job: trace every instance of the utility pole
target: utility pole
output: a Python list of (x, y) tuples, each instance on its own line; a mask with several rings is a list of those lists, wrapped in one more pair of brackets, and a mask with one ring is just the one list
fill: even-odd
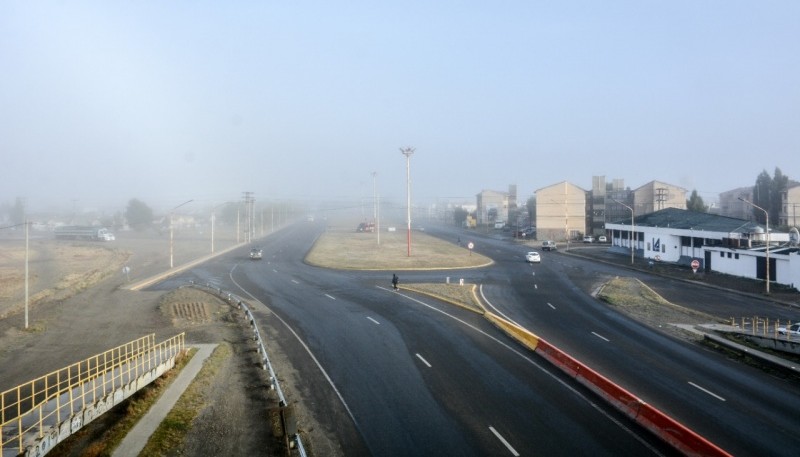
[(251, 242), (254, 227), (253, 206), (254, 201), (253, 192), (246, 191), (242, 193), (245, 207), (245, 220), (247, 228), (245, 234), (245, 242)]
[(373, 182), (373, 189), (374, 211), (373, 218), (375, 225), (375, 229), (377, 237), (377, 244), (380, 245), (380, 228), (378, 216), (378, 202), (376, 188), (376, 180), (377, 172), (372, 172)]
[(407, 147), (405, 148), (400, 148), (401, 153), (406, 156), (407, 166), (407, 256), (410, 257), (411, 253), (411, 208), (410, 165), (410, 159), (411, 155), (415, 152), (414, 148)]

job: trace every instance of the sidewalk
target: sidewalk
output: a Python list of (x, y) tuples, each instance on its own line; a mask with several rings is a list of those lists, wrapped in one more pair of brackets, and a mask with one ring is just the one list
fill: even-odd
[(204, 362), (218, 345), (214, 344), (201, 344), (190, 346), (198, 348), (197, 352), (183, 369), (173, 382), (142, 419), (132, 429), (113, 453), (113, 457), (134, 457), (138, 456), (147, 443), (150, 437), (175, 405), (177, 401), (199, 372)]

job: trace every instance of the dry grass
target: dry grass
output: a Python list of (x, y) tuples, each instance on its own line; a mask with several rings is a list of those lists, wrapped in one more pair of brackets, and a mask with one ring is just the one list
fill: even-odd
[(376, 233), (360, 233), (340, 230), (327, 232), (319, 238), (306, 258), (307, 263), (317, 266), (340, 269), (377, 270), (396, 270), (473, 268), (492, 264), (491, 259), (471, 252), (467, 249), (417, 231), (412, 234), (411, 255), (409, 257), (406, 232), (385, 232), (380, 234), (380, 245)]
[(412, 284), (401, 284), (402, 290), (408, 290), (428, 295), (444, 301), (458, 305), (481, 314), (485, 312), (475, 292), (477, 286), (474, 284), (466, 284), (462, 286), (457, 284), (437, 283), (416, 283)]
[(719, 320), (710, 315), (676, 305), (666, 300), (636, 278), (617, 277), (605, 284), (598, 294), (598, 298), (614, 306), (623, 312), (635, 318), (652, 326), (661, 326), (666, 324), (683, 323), (715, 322)]

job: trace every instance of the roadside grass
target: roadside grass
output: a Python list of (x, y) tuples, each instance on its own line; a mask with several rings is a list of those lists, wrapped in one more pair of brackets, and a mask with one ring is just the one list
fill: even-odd
[(307, 263), (316, 266), (334, 269), (361, 270), (393, 270), (397, 271), (410, 270), (474, 268), (490, 265), (492, 260), (454, 243), (447, 242), (421, 232), (412, 232), (411, 255), (408, 255), (407, 233), (403, 232), (380, 232), (380, 245), (376, 233), (361, 233), (340, 229), (326, 231), (315, 243), (306, 258)]
[(210, 389), (215, 377), (219, 375), (221, 369), (228, 359), (232, 357), (233, 351), (229, 343), (220, 343), (204, 364), (200, 371), (150, 438), (140, 454), (150, 456), (176, 455), (177, 450), (182, 444), (191, 427), (193, 421), (204, 407), (206, 397), (203, 393)]
[(441, 283), (414, 283), (410, 284), (401, 284), (401, 289), (420, 293), (463, 307), (483, 315), (486, 312), (476, 294), (477, 285), (473, 284), (464, 284), (464, 285)]
[(670, 314), (674, 317), (684, 316), (709, 322), (717, 322), (721, 320), (711, 315), (673, 304), (662, 297), (638, 279), (629, 277), (616, 277), (605, 284), (597, 294), (599, 299), (611, 305), (619, 308), (632, 315), (649, 321), (665, 314)]

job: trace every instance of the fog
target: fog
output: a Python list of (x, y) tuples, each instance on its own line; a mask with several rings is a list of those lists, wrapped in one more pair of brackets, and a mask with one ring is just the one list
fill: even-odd
[(521, 201), (538, 189), (565, 180), (590, 190), (593, 175), (622, 180), (633, 189), (655, 179), (696, 191), (707, 201), (715, 201), (719, 192), (754, 184), (758, 173), (779, 168), (791, 179), (800, 179), (800, 58), (800, 3), (793, 1), (753, 2), (594, 2), (187, 2), (94, 2), (8, 1), (0, 3), (0, 147), (0, 206), (22, 198), (28, 211), (109, 209), (121, 211), (132, 197), (163, 211), (189, 200), (205, 209), (252, 192), (256, 201), (295, 201), (310, 205), (332, 200), (360, 204), (377, 192), (387, 204), (404, 205), (406, 186), (406, 160), (399, 148), (416, 148), (410, 162), (412, 203), (471, 202), (482, 189), (502, 190), (516, 184)]

